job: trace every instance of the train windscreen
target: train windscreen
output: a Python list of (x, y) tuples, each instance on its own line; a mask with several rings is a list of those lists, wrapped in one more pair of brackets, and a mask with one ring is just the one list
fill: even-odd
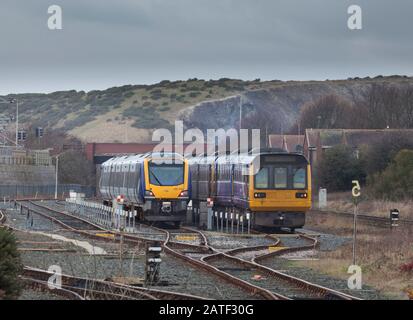
[(298, 167), (294, 168), (292, 168), (293, 182), (293, 188), (296, 189), (305, 188), (306, 186), (306, 168)]
[(158, 164), (150, 161), (149, 166), (149, 173), (150, 183), (154, 185), (161, 186), (170, 186), (179, 185), (184, 183), (184, 164)]
[(272, 166), (266, 165), (265, 167), (261, 167), (258, 173), (254, 177), (254, 185), (256, 189), (305, 189), (307, 182), (306, 171), (306, 167), (300, 166), (296, 166), (282, 165)]

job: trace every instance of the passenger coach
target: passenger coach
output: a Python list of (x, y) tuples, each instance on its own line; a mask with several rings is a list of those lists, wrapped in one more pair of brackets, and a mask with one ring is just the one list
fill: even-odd
[(188, 191), (189, 187), (189, 182), (188, 163), (182, 156), (176, 153), (148, 153), (146, 154), (125, 156), (112, 158), (102, 164), (101, 169), (100, 192), (105, 204), (110, 205), (120, 195), (124, 200), (124, 205), (127, 209), (137, 211), (139, 220), (152, 221), (162, 221), (175, 222), (177, 225), (186, 219), (186, 210), (189, 197)]
[(302, 154), (282, 152), (271, 150), (263, 150), (256, 153), (237, 154), (214, 157), (208, 156), (195, 157), (189, 161), (191, 175), (192, 197), (194, 207), (199, 209), (199, 203), (212, 199), (214, 204), (213, 210), (219, 212), (233, 213), (243, 216), (245, 222), (247, 214), (250, 218), (252, 225), (268, 227), (287, 227), (293, 230), (305, 225), (305, 212), (311, 208), (311, 170), (308, 161)]

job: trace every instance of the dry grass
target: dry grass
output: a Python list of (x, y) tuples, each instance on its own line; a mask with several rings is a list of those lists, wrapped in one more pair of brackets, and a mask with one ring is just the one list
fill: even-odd
[[(159, 117), (166, 120), (172, 124), (176, 119), (179, 112), (186, 108), (208, 100), (216, 100), (226, 98), (238, 94), (243, 91), (232, 88), (239, 81), (230, 79), (224, 82), (227, 88), (224, 87), (224, 83), (214, 85), (210, 87), (204, 87), (205, 81), (201, 80), (195, 81), (185, 81), (175, 87), (171, 87), (167, 85), (158, 85), (150, 89), (140, 88), (133, 90), (133, 95), (123, 100), (118, 108), (109, 111), (101, 114), (94, 120), (78, 127), (69, 132), (83, 141), (106, 142), (125, 141), (125, 133), (126, 129), (128, 133), (127, 141), (131, 142), (146, 142), (151, 140), (152, 133), (153, 129), (137, 128), (132, 127), (134, 117), (130, 120), (125, 119), (122, 112), (131, 107), (135, 107), (140, 111), (145, 103), (149, 103), (154, 110), (159, 113)], [(275, 87), (278, 83), (269, 81), (264, 83), (244, 82), (245, 90), (250, 90), (264, 86)], [(151, 98), (150, 92), (156, 89), (161, 90), (162, 94), (166, 95), (155, 100)], [(65, 121), (75, 118), (73, 114), (69, 114), (66, 118), (61, 120), (54, 126), (62, 127)], [(185, 96), (185, 98), (179, 100), (169, 98), (173, 94)], [(197, 96), (191, 96), (190, 92), (198, 92)]]
[[(404, 264), (413, 262), (413, 229), (403, 228), (391, 230), (390, 229), (380, 228), (359, 224), (358, 229), (356, 254), (357, 258), (356, 263), (362, 267), (363, 275), (363, 283), (371, 286), (390, 296), (401, 299), (407, 299), (409, 291), (413, 289), (413, 272), (404, 272), (399, 268)], [(347, 267), (352, 264), (352, 243), (348, 243), (333, 252), (320, 252), (320, 260), (305, 262), (306, 266), (342, 279), (348, 279)], [(308, 220), (307, 227), (322, 232), (327, 232), (352, 237), (352, 219), (348, 219), (332, 215), (309, 215)]]
[[(371, 199), (362, 198), (358, 206), (359, 212), (363, 214), (376, 216), (383, 217), (389, 217), (389, 213), (391, 209), (398, 209), (400, 212), (400, 218), (413, 220), (413, 200), (399, 201), (398, 202), (385, 200)], [(328, 211), (345, 212), (353, 212), (354, 206), (352, 201), (352, 197), (350, 192), (344, 192), (340, 193), (334, 193), (328, 194), (328, 202), (327, 200), (328, 207), (322, 210)], [(318, 202), (315, 198), (314, 207), (317, 208), (318, 206)]]

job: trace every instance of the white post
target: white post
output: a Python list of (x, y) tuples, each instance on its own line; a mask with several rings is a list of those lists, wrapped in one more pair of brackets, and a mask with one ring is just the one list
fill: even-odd
[(356, 263), (356, 249), (357, 231), (357, 222), (358, 206), (356, 202), (354, 209), (353, 226), (353, 238), (352, 259), (352, 264), (355, 265)]
[(56, 156), (56, 166), (55, 170), (56, 168), (55, 177), (55, 199), (57, 200), (58, 184), (58, 170), (59, 156)]
[(241, 132), (242, 124), (242, 93), (240, 96), (240, 112), (239, 117), (240, 115), (239, 124), (239, 132)]
[(18, 146), (18, 129), (19, 115), (19, 111), (18, 107), (19, 108), (18, 100), (16, 97), (16, 146)]

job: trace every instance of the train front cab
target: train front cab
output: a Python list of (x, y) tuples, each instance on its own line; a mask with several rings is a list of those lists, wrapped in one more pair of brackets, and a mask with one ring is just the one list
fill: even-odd
[[(292, 230), (302, 227), (305, 223), (305, 214), (311, 207), (311, 169), (305, 157), (300, 155), (289, 155), (274, 155), (262, 156), (259, 165), (253, 163), (250, 168), (249, 200), (249, 208), (252, 214), (253, 224), (257, 226), (272, 227), (280, 228), (285, 227)], [(254, 175), (254, 170), (259, 171)]]
[(143, 208), (145, 215), (145, 220), (155, 222), (164, 221), (181, 222), (186, 220), (186, 212), (189, 196), (189, 179), (188, 164), (186, 160), (176, 160), (172, 163), (163, 163), (159, 161), (162, 159), (150, 158), (145, 160), (144, 164), (145, 180), (144, 188), (145, 192), (145, 201)]

